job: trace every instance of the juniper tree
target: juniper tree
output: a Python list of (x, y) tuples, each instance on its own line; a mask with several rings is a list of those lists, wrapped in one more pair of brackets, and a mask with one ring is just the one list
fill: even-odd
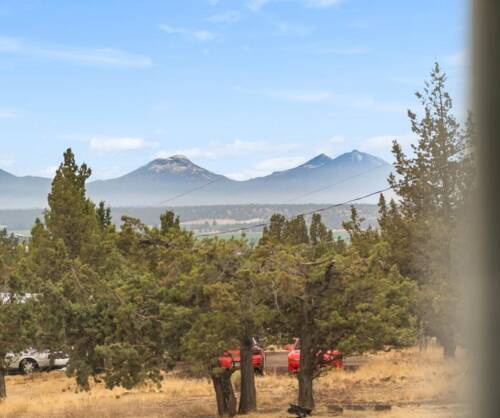
[(245, 414), (256, 409), (257, 401), (252, 360), (252, 337), (261, 335), (266, 323), (272, 318), (272, 314), (266, 302), (268, 295), (264, 284), (255, 272), (259, 267), (251, 257), (251, 250), (244, 240), (222, 240), (214, 239), (201, 241), (196, 248), (196, 261), (192, 272), (179, 283), (179, 294), (185, 295), (184, 305), (189, 305), (192, 310), (192, 326), (184, 338), (185, 354), (194, 367), (206, 371), (213, 381), (216, 396), (219, 415), (234, 415), (236, 411), (236, 399), (230, 378), (233, 370), (221, 368), (217, 360), (228, 348), (240, 347), (240, 360), (241, 386), (238, 413)]
[[(396, 266), (385, 265), (379, 261), (387, 250), (385, 244), (376, 242), (362, 255), (353, 244), (342, 254), (337, 253), (330, 240), (320, 240), (311, 246), (305, 238), (302, 242), (287, 241), (277, 242), (267, 235), (254, 251), (264, 260), (261, 272), (272, 288), (270, 292), (274, 293), (274, 308), (279, 314), (279, 324), (282, 332), (290, 338), (300, 337), (300, 364), (298, 374), (299, 385), (298, 400), (300, 406), (314, 409), (313, 381), (321, 374), (320, 367), (324, 353), (333, 348), (341, 349), (345, 354), (357, 353), (389, 346), (406, 346), (413, 343), (414, 325), (411, 302), (414, 289), (411, 282), (400, 275)], [(299, 221), (291, 225), (300, 225)]]
[(2, 280), (3, 288), (0, 293), (0, 403), (7, 395), (5, 377), (9, 363), (8, 353), (16, 353), (24, 350), (33, 343), (34, 335), (35, 320), (32, 306), (34, 301), (30, 296), (26, 294), (26, 283), (17, 276), (12, 265), (8, 266), (3, 260), (2, 253), (0, 253), (0, 280)]
[(218, 412), (220, 416), (235, 416), (237, 405), (231, 379), (232, 369), (224, 369), (219, 364), (218, 359), (226, 349), (237, 346), (239, 342), (237, 330), (241, 324), (236, 313), (240, 307), (235, 296), (236, 291), (234, 280), (242, 262), (243, 243), (238, 241), (222, 241), (216, 240), (205, 240), (197, 247), (196, 254), (197, 260), (192, 271), (180, 285), (178, 290), (190, 301), (192, 326), (184, 338), (185, 355), (195, 369), (206, 371), (212, 380), (216, 395)]
[(444, 348), (444, 356), (454, 356), (458, 331), (455, 318), (458, 307), (458, 296), (457, 273), (454, 269), (453, 246), (456, 242), (457, 228), (466, 197), (474, 185), (473, 124), (470, 116), (463, 127), (453, 114), (452, 98), (446, 90), (446, 75), (436, 63), (422, 92), (415, 93), (422, 106), (421, 117), (416, 112), (408, 111), (412, 130), (419, 141), (412, 146), (413, 155), (407, 157), (398, 142), (394, 142), (392, 151), (396, 161), (394, 174), (389, 177), (389, 183), (399, 196), (398, 205), (391, 201), (389, 208), (384, 201), (380, 206), (380, 224), (383, 237), (393, 249), (393, 258), (399, 265), (401, 271), (415, 279), (420, 287), (423, 300), (420, 311), (420, 316), (424, 323), (427, 334), (436, 336)]
[(66, 351), (70, 358), (68, 373), (76, 376), (78, 384), (84, 388), (89, 389), (89, 377), (96, 376), (102, 368), (103, 361), (96, 349), (104, 342), (109, 331), (109, 306), (117, 302), (109, 289), (120, 275), (121, 261), (109, 231), (100, 228), (95, 206), (86, 196), (85, 184), (91, 173), (90, 169), (84, 164), (77, 166), (73, 152), (69, 148), (64, 154), (64, 158), (55, 175), (48, 198), (49, 206), (44, 215), (44, 222), (37, 220), (32, 230), (32, 235), (29, 245), (29, 252), (20, 266), (20, 272), (30, 283), (37, 296), (37, 344), (45, 348)]
[(103, 230), (104, 230), (112, 226), (112, 221), (111, 208), (105, 206), (105, 202), (101, 201), (96, 209), (96, 214), (98, 222), (99, 227)]

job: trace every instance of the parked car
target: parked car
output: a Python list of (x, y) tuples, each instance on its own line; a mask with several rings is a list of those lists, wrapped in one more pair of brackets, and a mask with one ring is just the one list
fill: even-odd
[[(240, 370), (240, 349), (227, 349), (219, 358), (219, 366), (228, 369), (233, 369)], [(255, 373), (260, 374), (260, 375), (264, 374), (265, 364), (265, 352), (259, 345), (255, 339), (252, 340), (253, 345), (252, 350), (252, 363)]]
[(8, 353), (6, 357), (7, 365), (7, 370), (20, 371), (24, 373), (29, 373), (38, 370), (43, 370), (63, 368), (67, 366), (68, 362), (68, 357), (64, 353), (56, 352), (51, 352), (47, 350), (42, 351), (38, 351), (34, 349), (29, 349), (20, 353)]
[[(343, 367), (343, 356), (340, 350), (332, 349), (323, 353), (323, 358), (320, 360), (319, 365), (321, 367), (332, 367), (339, 368)], [(300, 340), (296, 339), (292, 349), (291, 350), (288, 355), (288, 371), (291, 373), (297, 373), (299, 369), (300, 363)]]

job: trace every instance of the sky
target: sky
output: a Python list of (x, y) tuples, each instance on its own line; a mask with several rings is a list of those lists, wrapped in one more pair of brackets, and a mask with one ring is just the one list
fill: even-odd
[(436, 60), (448, 75), (448, 88), (455, 101), (457, 117), (462, 118), (467, 108), (468, 4), (465, 0), (181, 0), (93, 0), (79, 1), (39, 0), (0, 0), (0, 168), (17, 175), (52, 176), (66, 148), (71, 147), (79, 160), (91, 165), (94, 180), (122, 175), (156, 158), (179, 154), (210, 170), (240, 180), (295, 166), (323, 152), (333, 157), (356, 148), (391, 161), (390, 144), (396, 138), (407, 147), (413, 140), (406, 111), (420, 109), (414, 93), (421, 89)]

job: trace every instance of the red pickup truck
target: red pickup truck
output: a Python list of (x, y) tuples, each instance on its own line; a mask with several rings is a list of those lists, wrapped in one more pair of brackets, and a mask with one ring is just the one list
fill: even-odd
[[(228, 369), (233, 369), (240, 370), (240, 349), (227, 349), (219, 358), (219, 366)], [(252, 363), (255, 373), (260, 374), (260, 375), (264, 374), (265, 362), (265, 353), (263, 349), (259, 346), (255, 339), (253, 340), (252, 355)]]
[[(319, 362), (320, 367), (332, 366), (336, 368), (340, 368), (343, 367), (343, 356), (340, 351), (335, 349), (327, 350), (323, 355), (323, 359)], [(291, 373), (297, 373), (299, 369), (300, 363), (300, 341), (297, 339), (295, 342), (288, 355), (288, 371)]]

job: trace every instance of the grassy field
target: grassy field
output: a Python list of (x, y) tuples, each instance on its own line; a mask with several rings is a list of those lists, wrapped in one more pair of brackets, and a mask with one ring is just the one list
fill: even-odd
[[(315, 416), (335, 416), (327, 410), (329, 405), (362, 402), (386, 402), (392, 405), (392, 411), (376, 412), (345, 411), (342, 416), (350, 417), (411, 418), (463, 417), (463, 393), (467, 392), (465, 371), (467, 362), (462, 352), (455, 361), (443, 361), (440, 352), (433, 348), (422, 354), (415, 350), (370, 355), (366, 364), (356, 371), (330, 371), (316, 381), (316, 396), (318, 407)], [(66, 377), (63, 372), (38, 373), (32, 377), (20, 376), (9, 376), (7, 380), (8, 399), (0, 404), (0, 417), (5, 418), (23, 417), (38, 418), (52, 417), (63, 418), (179, 417), (198, 418), (215, 416), (215, 404), (212, 387), (208, 380), (180, 378), (173, 373), (167, 374), (161, 387), (145, 386), (129, 391), (122, 389), (107, 390), (100, 384), (94, 384), (90, 392), (78, 391), (73, 380)], [(289, 416), (286, 412), (288, 403), (295, 401), (297, 382), (293, 376), (272, 374), (257, 378), (259, 410), (252, 418), (275, 418)], [(238, 374), (233, 377), (238, 390)]]

